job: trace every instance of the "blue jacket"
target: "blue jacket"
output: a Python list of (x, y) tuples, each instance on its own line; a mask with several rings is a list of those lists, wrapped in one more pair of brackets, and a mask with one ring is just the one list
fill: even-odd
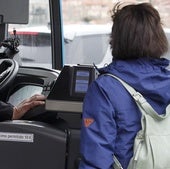
[[(113, 162), (113, 153), (118, 158), (124, 169), (127, 168), (129, 161), (133, 154), (133, 147), (134, 139), (137, 133), (141, 128), (140, 120), (141, 118), (141, 114), (134, 101), (130, 95), (120, 83), (115, 79), (106, 75), (101, 75), (90, 85), (84, 100), (82, 125), (81, 134), (81, 150), (82, 160), (79, 169), (111, 169)], [(147, 58), (127, 61), (116, 60), (106, 67), (100, 70), (101, 74), (111, 73), (121, 78), (141, 93), (142, 93), (145, 98), (154, 108), (159, 114), (164, 113), (166, 107), (170, 102), (170, 72), (167, 68), (169, 61), (165, 59), (148, 59)]]

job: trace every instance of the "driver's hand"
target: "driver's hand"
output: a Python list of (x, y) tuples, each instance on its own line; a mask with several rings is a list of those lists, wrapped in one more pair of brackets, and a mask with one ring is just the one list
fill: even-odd
[(19, 119), (28, 111), (36, 106), (40, 105), (44, 105), (45, 103), (46, 96), (45, 98), (45, 96), (40, 94), (37, 94), (33, 96), (27, 99), (26, 99), (19, 104), (13, 108), (13, 115), (12, 119), (15, 120)]

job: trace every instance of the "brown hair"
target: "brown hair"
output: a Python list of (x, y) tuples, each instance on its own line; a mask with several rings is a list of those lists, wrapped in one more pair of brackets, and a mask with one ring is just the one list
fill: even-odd
[(124, 59), (122, 60), (130, 59), (134, 59), (142, 57), (149, 57), (158, 58), (166, 52), (167, 52), (168, 48), (168, 42), (161, 23), (160, 16), (157, 10), (148, 3), (132, 4), (125, 6), (124, 7), (120, 9), (120, 3), (117, 3), (114, 7), (112, 11), (113, 13), (111, 17), (113, 22), (111, 37), (110, 43), (112, 52), (113, 59)]

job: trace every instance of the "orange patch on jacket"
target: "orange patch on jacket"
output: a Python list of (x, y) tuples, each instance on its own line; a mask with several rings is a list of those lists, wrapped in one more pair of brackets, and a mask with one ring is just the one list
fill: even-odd
[(89, 127), (94, 121), (94, 119), (90, 118), (84, 118), (84, 123), (85, 127)]

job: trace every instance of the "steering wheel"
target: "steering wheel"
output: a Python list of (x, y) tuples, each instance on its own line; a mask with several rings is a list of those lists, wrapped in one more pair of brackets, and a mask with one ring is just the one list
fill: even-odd
[(15, 60), (11, 59), (0, 59), (0, 92), (7, 88), (11, 83), (12, 85), (12, 82), (17, 74), (19, 66), (17, 62)]

